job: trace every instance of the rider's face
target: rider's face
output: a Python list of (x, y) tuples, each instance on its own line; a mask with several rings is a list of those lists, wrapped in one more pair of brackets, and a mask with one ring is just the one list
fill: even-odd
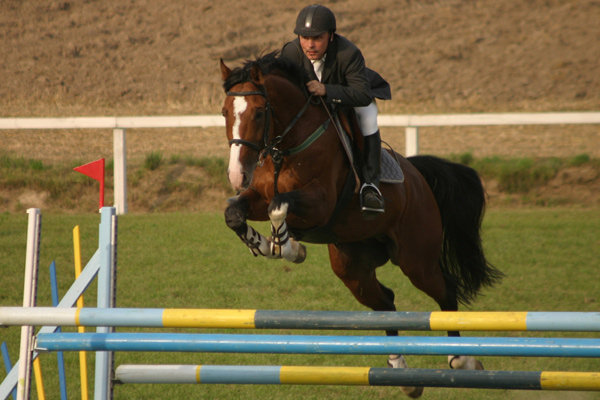
[(303, 51), (309, 60), (319, 60), (323, 57), (327, 50), (329, 42), (331, 38), (331, 34), (327, 32), (317, 36), (311, 37), (303, 36), (299, 36), (300, 44)]

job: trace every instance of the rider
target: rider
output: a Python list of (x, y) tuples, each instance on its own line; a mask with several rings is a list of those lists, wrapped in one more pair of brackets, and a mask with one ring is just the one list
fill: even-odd
[(364, 140), (363, 167), (363, 183), (360, 192), (363, 215), (368, 218), (384, 211), (384, 201), (379, 190), (381, 153), (381, 138), (377, 123), (377, 109), (375, 98), (391, 99), (390, 85), (377, 73), (365, 67), (365, 63), (362, 53), (352, 42), (336, 33), (336, 20), (332, 11), (324, 6), (315, 4), (305, 7), (298, 15), (294, 32), (299, 37), (283, 46), (282, 55), (304, 66), (310, 77), (306, 85), (309, 92), (315, 95), (322, 96), (327, 104), (353, 107), (355, 111)]

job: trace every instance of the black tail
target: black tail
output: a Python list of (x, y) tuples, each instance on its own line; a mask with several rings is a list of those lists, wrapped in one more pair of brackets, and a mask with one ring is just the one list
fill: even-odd
[(441, 216), (444, 236), (440, 264), (445, 275), (452, 280), (448, 284), (455, 287), (456, 297), (459, 302), (468, 305), (476, 296), (483, 286), (492, 286), (501, 280), (504, 274), (490, 264), (485, 257), (482, 246), (480, 231), (486, 203), (485, 192), (480, 179), (476, 171), (469, 167), (431, 156), (415, 156), (408, 159), (421, 173), (429, 185), (436, 199)]

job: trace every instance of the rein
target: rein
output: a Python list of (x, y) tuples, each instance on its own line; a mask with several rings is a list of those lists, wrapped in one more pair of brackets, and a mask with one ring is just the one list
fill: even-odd
[(274, 190), (275, 194), (279, 194), (278, 187), (278, 179), (283, 162), (284, 157), (299, 153), (307, 148), (323, 134), (329, 126), (331, 119), (327, 119), (321, 126), (299, 145), (291, 149), (280, 150), (278, 146), (280, 143), (306, 111), (313, 97), (312, 93), (302, 108), (282, 133), (276, 137), (269, 143), (268, 138), (271, 120), (273, 112), (266, 90), (261, 86), (261, 90), (234, 92), (230, 91), (226, 92), (226, 96), (246, 96), (259, 95), (265, 98), (266, 102), (265, 108), (267, 120), (263, 130), (263, 151), (256, 143), (241, 139), (233, 139), (229, 141), (229, 145), (235, 144), (240, 145), (244, 145), (260, 153), (259, 158), (259, 165), (262, 165), (267, 156), (271, 156), (274, 166)]

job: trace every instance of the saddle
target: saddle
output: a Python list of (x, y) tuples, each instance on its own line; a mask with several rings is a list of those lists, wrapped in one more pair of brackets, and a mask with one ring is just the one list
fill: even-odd
[[(335, 208), (327, 224), (323, 226), (300, 230), (288, 227), (290, 234), (294, 239), (312, 243), (333, 243), (337, 242), (337, 237), (333, 231), (332, 227), (336, 221), (340, 213), (347, 207), (355, 193), (357, 193), (360, 186), (360, 180), (357, 170), (361, 170), (356, 161), (355, 154), (361, 154), (356, 143), (351, 134), (348, 133), (351, 129), (347, 119), (342, 124), (339, 111), (329, 114), (336, 128), (337, 132), (346, 154), (352, 167), (349, 173)], [(404, 175), (398, 160), (388, 151), (382, 148), (381, 167), (381, 183), (392, 184), (400, 184), (404, 182)], [(343, 118), (348, 118), (345, 114)], [(356, 129), (358, 124), (354, 124)], [(360, 135), (362, 134), (355, 130)]]
[[(404, 182), (404, 175), (399, 163), (399, 161), (392, 152), (382, 148), (381, 159), (381, 183), (398, 184)], [(353, 165), (355, 169), (360, 170), (355, 160), (355, 155), (362, 153), (357, 147), (356, 140), (353, 140), (353, 135), (348, 133), (348, 130), (352, 130), (349, 124), (347, 124), (348, 128), (345, 128), (340, 119), (340, 112), (334, 112), (331, 116), (338, 132), (341, 141), (351, 165)], [(357, 131), (358, 127), (356, 125), (353, 131)], [(343, 118), (348, 118), (345, 114)]]

